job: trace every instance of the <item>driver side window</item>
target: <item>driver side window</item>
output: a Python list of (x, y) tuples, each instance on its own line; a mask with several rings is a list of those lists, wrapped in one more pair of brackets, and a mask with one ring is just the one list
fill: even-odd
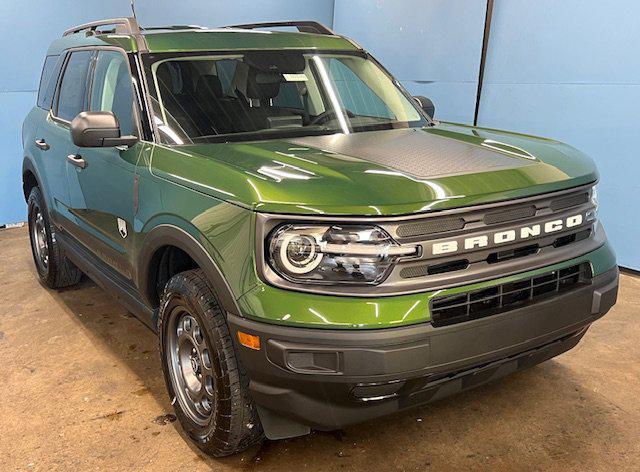
[(112, 111), (120, 123), (121, 135), (129, 135), (138, 134), (134, 131), (133, 108), (133, 87), (126, 56), (118, 51), (100, 50), (98, 53), (90, 99), (90, 111)]

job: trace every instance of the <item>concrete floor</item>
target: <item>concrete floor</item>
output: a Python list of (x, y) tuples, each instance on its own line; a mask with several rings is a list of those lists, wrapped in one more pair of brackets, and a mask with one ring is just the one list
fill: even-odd
[(179, 425), (163, 416), (172, 413), (162, 378), (155, 336), (94, 284), (88, 281), (75, 288), (58, 293), (44, 289), (37, 281), (28, 245), (28, 233), (25, 228), (0, 231), (0, 357), (2, 377), (0, 392), (0, 470), (242, 470), (440, 470), (444, 469), (539, 470), (640, 470), (640, 279), (623, 275), (618, 305), (603, 319), (595, 324), (577, 348), (551, 361), (484, 387), (415, 410), (348, 428), (340, 433), (317, 433), (297, 439), (266, 443), (242, 454), (220, 460), (208, 458), (186, 441)]

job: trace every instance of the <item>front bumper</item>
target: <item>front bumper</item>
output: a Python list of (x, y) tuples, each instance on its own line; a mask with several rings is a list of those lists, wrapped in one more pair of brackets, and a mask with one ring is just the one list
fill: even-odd
[(407, 327), (372, 330), (332, 330), (288, 327), (259, 322), (232, 315), (228, 319), (233, 338), (237, 340), (237, 330), (260, 336), (262, 343), (259, 351), (237, 346), (241, 360), (249, 376), (252, 396), (261, 414), (267, 436), (273, 438), (301, 434), (308, 427), (321, 430), (332, 430), (428, 402), (476, 386), (553, 357), (575, 346), (593, 321), (604, 315), (615, 304), (618, 287), (618, 269), (614, 268), (593, 278), (590, 284), (532, 305), (480, 319), (437, 328), (427, 322)]

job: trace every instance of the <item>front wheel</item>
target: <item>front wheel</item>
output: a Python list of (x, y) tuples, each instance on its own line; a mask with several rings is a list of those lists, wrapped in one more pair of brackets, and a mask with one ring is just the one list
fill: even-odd
[(183, 428), (203, 451), (213, 456), (220, 457), (242, 451), (262, 439), (262, 428), (248, 391), (248, 379), (240, 369), (229, 330), (223, 312), (217, 302), (214, 294), (201, 270), (192, 270), (175, 275), (169, 280), (164, 290), (158, 317), (161, 356), (166, 384), (177, 416)]

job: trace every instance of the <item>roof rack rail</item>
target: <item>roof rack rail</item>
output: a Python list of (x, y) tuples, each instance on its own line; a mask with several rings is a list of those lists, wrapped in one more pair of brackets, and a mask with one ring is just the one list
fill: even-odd
[(184, 30), (206, 30), (207, 28), (203, 26), (197, 25), (169, 25), (165, 26), (141, 27), (141, 31), (145, 31), (168, 30), (173, 30), (177, 31)]
[(283, 27), (296, 27), (299, 32), (311, 33), (329, 35), (336, 35), (331, 29), (316, 21), (283, 21), (281, 22), (268, 22), (236, 25), (228, 26), (228, 28), (253, 29)]
[(94, 32), (98, 27), (111, 25), (115, 26), (114, 31), (119, 34), (140, 34), (140, 28), (136, 20), (130, 16), (126, 18), (119, 18), (100, 20), (79, 25), (64, 31), (63, 36), (65, 36), (85, 31), (90, 32)]

